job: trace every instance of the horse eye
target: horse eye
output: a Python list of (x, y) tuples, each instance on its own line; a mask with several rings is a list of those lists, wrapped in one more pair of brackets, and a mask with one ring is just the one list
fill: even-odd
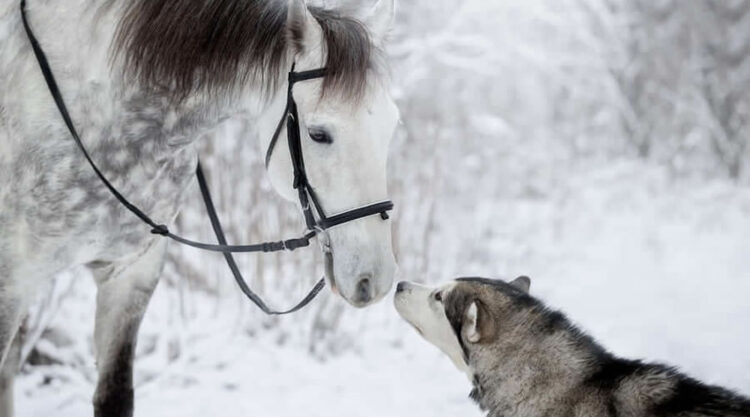
[(433, 296), (434, 300), (438, 302), (442, 302), (442, 292), (436, 292)]
[(308, 132), (311, 139), (316, 142), (325, 144), (329, 144), (333, 143), (333, 139), (327, 131), (321, 128), (309, 128)]

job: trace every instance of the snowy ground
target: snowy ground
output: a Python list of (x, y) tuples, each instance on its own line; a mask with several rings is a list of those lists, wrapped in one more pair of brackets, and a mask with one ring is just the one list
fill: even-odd
[[(292, 347), (279, 347), (275, 343), (219, 334), (191, 344), (190, 356), (187, 360), (162, 369), (158, 377), (138, 385), (136, 401), (136, 416), (184, 417), (211, 415), (218, 412), (223, 416), (236, 417), (253, 415), (322, 417), (327, 416), (477, 416), (481, 415), (467, 398), (469, 382), (435, 351), (412, 337), (407, 337), (409, 348), (401, 348), (385, 343), (363, 353), (349, 352), (332, 360), (322, 361), (308, 356), (304, 350)], [(32, 374), (24, 377), (19, 385), (18, 404), (21, 417), (42, 416), (76, 417), (93, 415), (89, 400), (94, 386), (87, 380), (66, 381), (40, 387), (40, 378)]]
[[(390, 416), (481, 415), (467, 396), (470, 389), (469, 381), (433, 347), (422, 342), (406, 325), (396, 321), (384, 324), (380, 318), (392, 315), (390, 300), (368, 311), (354, 312), (361, 324), (382, 325), (365, 334), (359, 347), (347, 350), (337, 357), (325, 358), (311, 355), (303, 342), (287, 342), (278, 332), (271, 331), (248, 338), (240, 322), (230, 314), (220, 313), (212, 320), (184, 324), (180, 329), (163, 328), (163, 319), (168, 309), (165, 291), (158, 291), (142, 332), (137, 374), (136, 416), (190, 417), (207, 415), (218, 411), (226, 417), (257, 415), (294, 416)], [(90, 311), (80, 308), (63, 308), (59, 315), (64, 323), (77, 323), (74, 329), (83, 334), (81, 340), (66, 343), (54, 353), (78, 365), (71, 368), (58, 366), (36, 367), (21, 377), (16, 389), (19, 417), (46, 416), (73, 417), (93, 415), (90, 399), (94, 388), (94, 373), (92, 357), (80, 358), (80, 351), (90, 351), (90, 337), (84, 333), (92, 321)], [(181, 339), (179, 345), (186, 346), (180, 354), (169, 353), (172, 334)], [(81, 301), (91, 295), (92, 288), (84, 284), (76, 289)], [(153, 341), (156, 334), (164, 336), (155, 346)], [(385, 328), (396, 329), (391, 335)]]
[[(566, 313), (611, 350), (621, 355), (669, 362), (700, 378), (750, 394), (750, 332), (750, 190), (725, 183), (673, 182), (662, 170), (631, 163), (613, 163), (595, 170), (576, 169), (564, 180), (560, 179), (549, 196), (479, 203), (462, 239), (470, 245), (485, 246), (477, 240), (485, 231), (496, 258), (447, 266), (445, 276), (419, 279), (438, 282), (459, 271), (466, 274), (529, 274), (532, 278), (532, 292)], [(193, 297), (191, 302), (213, 313), (199, 314), (193, 319), (170, 323), (168, 313), (174, 297), (169, 288), (160, 287), (144, 323), (137, 365), (137, 416), (163, 416), (198, 417), (217, 412), (226, 417), (254, 415), (283, 416), (477, 416), (481, 415), (467, 397), (470, 383), (452, 365), (397, 318), (389, 300), (364, 311), (349, 309), (340, 327), (356, 338), (353, 344), (335, 355), (311, 355), (304, 338), (274, 330), (248, 333), (231, 302), (215, 308), (207, 298)], [(27, 367), (17, 383), (17, 406), (20, 417), (76, 417), (89, 415), (94, 376), (90, 345), (93, 306), (89, 280), (82, 280), (55, 319), (54, 326), (70, 332), (72, 339), (53, 349), (73, 367)], [(277, 326), (287, 328), (304, 313)]]

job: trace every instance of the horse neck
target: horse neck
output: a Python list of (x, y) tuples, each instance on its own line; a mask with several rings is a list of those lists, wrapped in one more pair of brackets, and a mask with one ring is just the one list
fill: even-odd
[[(111, 49), (117, 26), (123, 11), (118, 2), (109, 2), (104, 5), (92, 0), (71, 0), (64, 2), (48, 2), (36, 0), (28, 3), (27, 8), (32, 27), (47, 55), (72, 115), (79, 125), (92, 124), (96, 130), (129, 118), (128, 114), (138, 114), (149, 120), (152, 129), (161, 121), (163, 136), (154, 140), (166, 140), (172, 144), (189, 144), (213, 129), (224, 120), (231, 118), (257, 119), (268, 106), (270, 102), (262, 97), (257, 88), (250, 86), (241, 89), (242, 94), (233, 94), (230, 100), (219, 94), (194, 93), (178, 104), (130, 80), (123, 74), (122, 67), (112, 56)], [(35, 80), (40, 94), (48, 94), (40, 74)], [(19, 32), (19, 44), (27, 48), (28, 42), (25, 34)], [(45, 113), (57, 113), (50, 100)], [(131, 121), (137, 121), (137, 117), (133, 116)], [(29, 52), (28, 59), (34, 61)]]

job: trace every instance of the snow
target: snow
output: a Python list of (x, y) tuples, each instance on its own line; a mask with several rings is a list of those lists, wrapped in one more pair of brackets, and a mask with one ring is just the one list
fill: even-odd
[[(530, 274), (533, 293), (565, 312), (612, 351), (623, 356), (664, 361), (702, 379), (750, 393), (750, 360), (746, 325), (750, 320), (750, 256), (750, 192), (745, 188), (720, 182), (676, 186), (663, 170), (633, 161), (573, 171), (548, 198), (522, 198), (479, 205), (476, 219), (500, 228), (490, 240), (497, 260), (454, 266), (465, 274), (499, 275)], [(308, 310), (259, 332), (238, 315), (245, 309), (229, 301), (217, 309), (211, 296), (198, 294), (187, 300), (197, 310), (186, 320), (175, 319), (175, 288), (161, 285), (142, 327), (136, 373), (136, 416), (203, 416), (219, 410), (225, 416), (265, 415), (354, 416), (478, 416), (482, 414), (467, 397), (471, 387), (467, 379), (451, 363), (398, 318), (389, 300), (362, 311), (346, 307), (335, 339), (352, 339), (344, 347), (320, 354), (313, 349), (305, 330), (294, 330), (293, 322), (304, 322), (314, 311)], [(94, 288), (87, 278), (75, 280), (75, 296), (64, 303), (51, 326), (72, 333), (68, 346), (56, 354), (75, 366), (27, 366), (17, 384), (17, 405), (20, 417), (90, 415), (95, 367), (90, 346)], [(454, 275), (448, 271), (440, 276), (419, 278), (436, 283)], [(486, 265), (505, 265), (493, 272)]]
[[(136, 416), (202, 416), (219, 411), (227, 417), (268, 414), (281, 416), (392, 415), (480, 415), (467, 396), (470, 389), (466, 377), (458, 372), (435, 348), (420, 341), (417, 335), (400, 322), (392, 335), (376, 327), (361, 350), (349, 351), (332, 358), (316, 358), (301, 344), (290, 345), (274, 334), (252, 337), (243, 334), (234, 322), (220, 320), (216, 322), (191, 323), (185, 330), (191, 335), (180, 358), (167, 363), (154, 350), (138, 361), (136, 376)], [(93, 390), (93, 359), (89, 357), (80, 372), (57, 366), (36, 368), (20, 377), (16, 393), (19, 416), (70, 416), (93, 415), (90, 400)], [(148, 317), (140, 337), (147, 340), (162, 329)], [(383, 303), (372, 311), (373, 315), (392, 314), (390, 305)], [(164, 293), (156, 293), (151, 316), (157, 315)], [(86, 322), (86, 314), (81, 311), (76, 318)]]
[[(322, 361), (311, 358), (298, 349), (226, 335), (199, 340), (191, 349), (191, 359), (188, 363), (167, 367), (157, 379), (139, 385), (136, 400), (136, 416), (205, 416), (218, 411), (225, 416), (270, 415), (286, 416), (403, 415), (480, 415), (466, 396), (468, 390), (466, 380), (435, 352), (414, 340), (414, 348), (406, 350), (386, 345), (366, 354), (349, 353), (332, 360)], [(77, 381), (36, 388), (40, 381), (32, 376), (25, 376), (20, 385), (21, 396), (19, 400), (20, 416), (79, 416), (92, 414), (89, 398), (92, 387), (90, 383)], [(421, 366), (418, 372), (406, 372), (407, 366), (412, 367), (417, 363)]]
[[(750, 175), (748, 59), (734, 59), (728, 48), (750, 42), (747, 21), (729, 19), (719, 3), (709, 10), (697, 2), (677, 2), (663, 11), (651, 0), (615, 0), (610, 7), (599, 0), (420, 0), (400, 2), (393, 39), (389, 47), (394, 93), (404, 121), (392, 143), (389, 165), (395, 247), (400, 265), (400, 279), (434, 283), (465, 275), (512, 278), (522, 274), (532, 277), (531, 292), (562, 311), (615, 354), (675, 364), (690, 375), (750, 395), (750, 301)], [(247, 416), (481, 416), (468, 397), (470, 382), (398, 317), (389, 300), (360, 311), (325, 293), (302, 312), (286, 318), (266, 318), (239, 296), (221, 257), (172, 246), (163, 278), (141, 327), (136, 364), (136, 416)], [(96, 375), (92, 344), (94, 287), (85, 270), (62, 275), (45, 308), (32, 311), (33, 364), (25, 365), (15, 384), (18, 417), (89, 417)], [(201, 156), (231, 241), (241, 242), (299, 234), (299, 212), (276, 196), (264, 176), (263, 155), (252, 142), (253, 126), (227, 123), (217, 137), (208, 139)], [(237, 258), (252, 284), (275, 307), (291, 306), (320, 275), (320, 259), (313, 249), (289, 254)], [(195, 189), (175, 226), (186, 235), (210, 241), (210, 230)], [(734, 155), (724, 142), (731, 135), (746, 150)], [(732, 177), (732, 161), (744, 162), (744, 169)], [(733, 120), (717, 133), (717, 116)], [(729, 108), (712, 108), (712, 103), (737, 103)]]

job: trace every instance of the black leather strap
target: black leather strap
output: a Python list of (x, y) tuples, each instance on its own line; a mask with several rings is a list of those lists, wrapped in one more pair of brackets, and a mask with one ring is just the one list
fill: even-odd
[[(103, 174), (95, 163), (84, 145), (70, 116), (59, 88), (48, 61), (29, 25), (25, 10), (26, 0), (21, 0), (22, 20), (34, 52), (50, 92), (67, 127), (76, 144), (97, 176), (115, 198), (132, 213), (152, 228), (152, 233), (168, 237), (178, 242), (189, 246), (208, 251), (241, 253), (250, 252), (270, 252), (284, 250), (291, 250), (309, 245), (309, 240), (315, 235), (314, 230), (299, 238), (276, 242), (266, 242), (258, 244), (242, 245), (210, 244), (196, 241), (173, 234), (166, 225), (155, 222), (143, 211), (124, 197), (110, 182)], [(200, 163), (198, 168), (200, 172)]]
[(362, 218), (377, 214), (379, 214), (384, 221), (389, 218), (387, 211), (392, 210), (394, 206), (392, 202), (388, 201), (384, 201), (359, 208), (347, 211), (346, 212), (319, 220), (319, 225), (324, 229), (328, 229), (335, 226)]
[[(222, 252), (231, 272), (240, 289), (246, 296), (249, 299), (268, 315), (282, 315), (292, 313), (298, 311), (312, 301), (325, 286), (325, 279), (321, 278), (317, 283), (300, 302), (290, 309), (282, 311), (271, 310), (264, 301), (255, 293), (250, 289), (241, 273), (239, 268), (231, 252)], [(200, 163), (199, 162), (196, 173), (201, 191), (211, 223), (219, 244), (223, 245), (227, 244), (224, 232), (214, 206)], [(287, 248), (286, 245), (295, 244), (288, 241), (282, 243), (282, 249), (287, 249), (292, 250), (295, 248)], [(307, 246), (309, 238), (304, 241), (304, 246)], [(314, 236), (314, 232), (310, 232), (309, 237)]]
[[(368, 216), (378, 214), (384, 219), (388, 219), (387, 211), (393, 209), (393, 202), (386, 201), (351, 210), (328, 218), (319, 199), (307, 178), (302, 150), (298, 111), (293, 95), (293, 86), (297, 82), (324, 77), (326, 73), (326, 68), (295, 72), (294, 65), (288, 75), (287, 105), (266, 153), (266, 167), (269, 162), (284, 123), (286, 122), (289, 149), (294, 172), (294, 188), (297, 189), (308, 232), (300, 238), (246, 245), (228, 245), (206, 183), (201, 165), (198, 163), (196, 174), (209, 217), (219, 244), (210, 244), (187, 239), (172, 233), (166, 225), (155, 222), (143, 211), (124, 197), (103, 174), (91, 157), (79, 136), (65, 103), (47, 59), (29, 24), (26, 13), (26, 0), (20, 0), (23, 25), (49, 90), (60, 113), (74, 141), (97, 176), (116, 199), (127, 209), (150, 227), (152, 233), (167, 237), (179, 243), (203, 250), (223, 253), (230, 269), (239, 287), (248, 298), (267, 314), (285, 314), (297, 311), (311, 301), (323, 288), (325, 282), (322, 278), (301, 302), (291, 309), (284, 311), (271, 310), (247, 285), (241, 274), (232, 254), (243, 252), (271, 252), (294, 249), (309, 246), (309, 242), (319, 231)], [(317, 214), (317, 221), (313, 208)]]
[(327, 71), (326, 68), (322, 68), (299, 72), (294, 71), (296, 65), (293, 65), (288, 77), (289, 85), (289, 90), (287, 96), (287, 102), (282, 116), (279, 121), (266, 151), (265, 160), (265, 166), (268, 167), (283, 126), (290, 113), (290, 101), (291, 103), (290, 97), (292, 97), (291, 89), (296, 82), (325, 77)]
[(266, 152), (265, 159), (265, 166), (268, 170), (269, 163), (276, 146), (282, 128), (287, 118), (289, 112), (288, 101), (284, 111), (284, 113), (278, 123), (270, 142)]
[(293, 66), (291, 71), (289, 74), (289, 81), (292, 85), (297, 82), (304, 81), (312, 79), (321, 78), (325, 77), (327, 73), (327, 68), (320, 68), (311, 70), (295, 72)]
[(108, 189), (115, 198), (131, 212), (154, 229), (160, 228), (161, 226), (148, 217), (144, 212), (130, 202), (123, 196), (119, 192), (106, 178), (94, 162), (83, 144), (68, 112), (62, 96), (47, 59), (39, 43), (29, 25), (26, 13), (26, 0), (21, 0), (21, 4), (22, 22), (39, 65), (50, 92), (61, 115), (72, 137), (97, 176)]
[(70, 133), (78, 147), (97, 176), (115, 198), (127, 209), (141, 220), (152, 228), (152, 233), (164, 236), (183, 244), (200, 249), (223, 253), (231, 271), (239, 287), (248, 298), (267, 314), (276, 315), (292, 313), (304, 307), (321, 291), (325, 284), (324, 278), (320, 280), (307, 295), (307, 296), (291, 309), (284, 311), (271, 310), (262, 299), (249, 288), (243, 278), (232, 255), (233, 252), (272, 252), (284, 250), (291, 250), (308, 246), (310, 241), (316, 234), (314, 228), (300, 238), (274, 242), (267, 242), (250, 245), (228, 245), (207, 186), (200, 163), (198, 164), (196, 174), (211, 222), (217, 237), (219, 244), (211, 244), (194, 241), (171, 233), (166, 225), (155, 222), (144, 212), (124, 197), (109, 181), (103, 174), (95, 163), (82, 142), (68, 111), (61, 93), (48, 61), (29, 24), (26, 13), (26, 0), (21, 0), (20, 4), (23, 25), (49, 90), (62, 117)]

